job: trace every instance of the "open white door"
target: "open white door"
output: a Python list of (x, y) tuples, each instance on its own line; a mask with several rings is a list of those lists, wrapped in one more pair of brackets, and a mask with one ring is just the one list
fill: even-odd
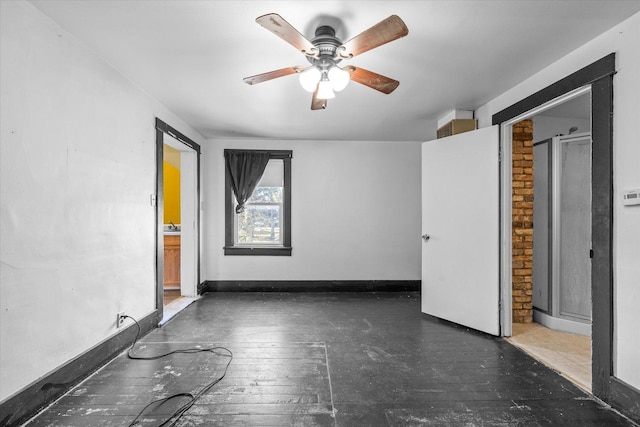
[(494, 335), (500, 335), (499, 312), (499, 251), (500, 245), (499, 152), (498, 125), (449, 137), (423, 143), (422, 150), (422, 312)]
[(197, 175), (197, 158), (196, 151), (190, 148), (186, 151), (181, 151), (181, 168), (180, 172), (181, 198), (180, 204), (181, 216), (181, 261), (180, 265), (181, 281), (181, 296), (193, 297), (197, 296), (197, 270), (198, 266), (197, 215), (198, 204)]

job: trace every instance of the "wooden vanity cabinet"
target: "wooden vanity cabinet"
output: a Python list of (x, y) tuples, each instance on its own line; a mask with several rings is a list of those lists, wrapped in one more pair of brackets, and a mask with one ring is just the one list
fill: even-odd
[(180, 289), (180, 235), (164, 235), (164, 280), (163, 285), (165, 290), (170, 289)]

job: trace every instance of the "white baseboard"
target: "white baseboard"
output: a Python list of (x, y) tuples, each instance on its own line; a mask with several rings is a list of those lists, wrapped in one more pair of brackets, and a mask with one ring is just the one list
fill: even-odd
[(533, 314), (533, 321), (551, 329), (585, 336), (591, 336), (591, 323), (585, 323), (554, 317), (534, 309)]

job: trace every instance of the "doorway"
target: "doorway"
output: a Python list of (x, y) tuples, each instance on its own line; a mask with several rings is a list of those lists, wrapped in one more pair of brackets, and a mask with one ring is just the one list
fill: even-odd
[(156, 283), (157, 291), (156, 306), (164, 312), (161, 324), (195, 300), (199, 283), (200, 225), (199, 169), (200, 165), (200, 146), (179, 132), (160, 120), (156, 118), (156, 139), (158, 175), (157, 180), (157, 279)]
[(163, 194), (164, 208), (163, 227), (164, 259), (163, 292), (163, 303), (165, 307), (170, 303), (181, 297), (181, 243), (181, 182), (180, 178), (181, 170), (181, 152), (177, 149), (171, 147), (176, 143), (170, 145), (165, 141), (163, 145)]
[(591, 222), (592, 152), (591, 129), (591, 87), (586, 85), (550, 101), (522, 115), (507, 126), (512, 129), (505, 146), (511, 146), (511, 169), (513, 173), (509, 183), (512, 188), (512, 287), (513, 321), (510, 341), (561, 373), (587, 391), (591, 391), (592, 376), (591, 343)]
[[(588, 86), (573, 94), (557, 99), (554, 106), (539, 112), (526, 121), (532, 129), (530, 139), (533, 170), (529, 182), (532, 186), (533, 199), (529, 204), (532, 210), (528, 212), (528, 224), (532, 229), (532, 240), (529, 244), (528, 277), (531, 296), (527, 303), (527, 317), (518, 316), (519, 323), (515, 323), (517, 302), (523, 299), (516, 292), (522, 292), (522, 283), (517, 283), (514, 275), (514, 321), (511, 342), (563, 375), (585, 390), (590, 392), (592, 379), (591, 332), (591, 187), (592, 183), (591, 150), (591, 95)], [(513, 251), (514, 266), (522, 258), (515, 245)], [(514, 145), (519, 137), (514, 132)], [(519, 224), (513, 223), (514, 231)]]
[[(613, 76), (615, 72), (615, 54), (610, 54), (591, 64), (500, 111), (492, 116), (492, 124), (501, 124), (501, 142), (503, 159), (502, 176), (502, 211), (508, 214), (511, 210), (512, 197), (511, 150), (512, 126), (516, 123), (590, 91), (591, 95), (592, 180), (591, 243), (592, 252), (591, 265), (592, 321), (591, 327), (592, 345), (592, 393), (606, 401), (619, 399), (621, 387), (615, 377), (613, 369), (613, 261), (612, 256), (613, 206), (612, 131), (613, 103)], [(501, 253), (502, 291), (504, 336), (512, 336), (512, 311), (511, 250), (510, 239), (512, 228), (511, 221), (504, 218), (501, 224), (503, 247)]]

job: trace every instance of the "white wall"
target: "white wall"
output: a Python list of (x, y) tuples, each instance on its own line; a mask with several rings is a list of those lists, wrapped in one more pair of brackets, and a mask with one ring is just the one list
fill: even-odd
[(640, 151), (637, 128), (640, 114), (640, 26), (640, 12), (593, 40), (481, 107), (475, 112), (481, 127), (491, 125), (491, 115), (609, 54), (615, 51), (617, 73), (614, 77), (614, 266), (614, 367), (616, 376), (640, 390), (640, 335), (637, 328), (640, 323), (640, 311), (637, 306), (640, 298), (640, 207), (624, 207), (621, 202), (623, 190), (640, 188), (640, 168), (638, 162)]
[[(205, 225), (203, 271), (203, 280), (420, 280), (420, 144), (403, 142), (290, 141), (209, 140), (203, 149), (203, 198), (205, 202), (203, 221)], [(223, 152), (224, 148), (271, 149), (293, 149), (292, 170), (292, 257), (225, 256), (223, 252), (224, 240), (224, 165)]]
[(0, 103), (0, 213), (1, 217), (0, 266), (0, 401), (6, 398), (115, 333), (115, 316), (119, 310), (140, 318), (155, 309), (155, 209), (148, 201), (155, 188), (155, 117), (159, 117), (199, 142), (203, 139), (157, 102), (146, 95), (69, 34), (26, 2), (2, 2), (0, 6)]

